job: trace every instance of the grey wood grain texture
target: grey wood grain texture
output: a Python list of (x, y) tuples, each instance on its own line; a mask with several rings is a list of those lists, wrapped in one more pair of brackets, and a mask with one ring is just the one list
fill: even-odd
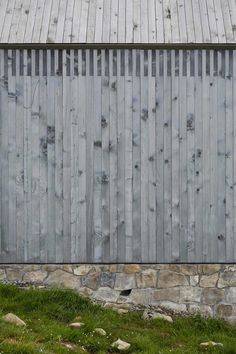
[(0, 4), (0, 43), (39, 43), (43, 44), (50, 43), (156, 43), (236, 43), (235, 23), (236, 11), (236, 0), (230, 0), (128, 0), (59, 0), (2, 0)]
[(1, 163), (0, 188), (0, 262), (53, 263), (69, 262), (110, 263), (123, 262), (235, 262), (235, 97), (236, 51), (128, 50), (34, 50), (0, 50), (0, 159)]

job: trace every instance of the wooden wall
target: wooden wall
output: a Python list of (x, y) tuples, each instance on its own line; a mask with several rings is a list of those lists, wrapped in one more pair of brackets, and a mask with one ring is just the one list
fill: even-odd
[(91, 262), (236, 262), (236, 51), (195, 50), (191, 51), (172, 50), (0, 50), (0, 157), (1, 161), (0, 184), (0, 262)]

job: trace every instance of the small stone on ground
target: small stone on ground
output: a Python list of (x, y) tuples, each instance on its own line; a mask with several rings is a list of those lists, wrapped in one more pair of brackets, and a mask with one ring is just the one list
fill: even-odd
[(100, 328), (95, 328), (94, 332), (95, 330), (95, 334), (96, 333), (102, 336), (106, 336), (106, 331), (104, 329)]
[(163, 314), (163, 313), (158, 312), (149, 310), (145, 310), (143, 313), (143, 319), (148, 320), (157, 319), (161, 319), (167, 321), (171, 323), (173, 323), (173, 320), (171, 316)]
[(200, 343), (200, 346), (205, 347), (223, 347), (223, 344), (222, 343), (218, 343), (213, 341), (208, 341), (210, 342), (204, 342)]
[(112, 346), (113, 348), (117, 348), (117, 349), (122, 351), (123, 350), (128, 350), (130, 348), (130, 344), (126, 342), (121, 340), (122, 339), (119, 339), (113, 343)]
[(79, 328), (83, 326), (85, 324), (81, 322), (75, 322), (70, 324), (69, 323), (69, 327), (75, 328)]
[(17, 316), (11, 313), (10, 313), (6, 314), (6, 315), (2, 317), (2, 321), (3, 320), (6, 322), (13, 323), (18, 326), (26, 326), (26, 323)]

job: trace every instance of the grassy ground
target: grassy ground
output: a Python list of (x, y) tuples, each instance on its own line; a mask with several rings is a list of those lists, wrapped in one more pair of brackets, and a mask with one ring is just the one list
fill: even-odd
[[(23, 290), (16, 287), (0, 285), (0, 317), (9, 312), (14, 313), (26, 322), (27, 326), (23, 328), (0, 321), (0, 353), (18, 354), (43, 353), (96, 353), (100, 354), (120, 352), (111, 348), (111, 343), (119, 338), (130, 343), (131, 347), (126, 353), (143, 353), (147, 354), (170, 353), (187, 353), (191, 354), (198, 353), (236, 353), (236, 327), (231, 326), (219, 320), (207, 320), (198, 316), (190, 318), (175, 318), (173, 324), (161, 320), (143, 321), (141, 313), (130, 313), (121, 315), (111, 310), (106, 310), (94, 305), (89, 301), (70, 291), (56, 290)], [(210, 340), (224, 343), (224, 348), (202, 350), (199, 346), (201, 342)], [(81, 316), (81, 320), (86, 325), (79, 329), (73, 329), (67, 326), (77, 316)], [(108, 336), (102, 337), (94, 333), (95, 327), (100, 327), (106, 330)], [(65, 342), (74, 345), (74, 350), (66, 349)]]

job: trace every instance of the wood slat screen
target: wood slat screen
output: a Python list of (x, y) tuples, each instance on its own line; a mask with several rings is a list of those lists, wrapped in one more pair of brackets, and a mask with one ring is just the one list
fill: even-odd
[(0, 50), (0, 233), (0, 262), (29, 263), (98, 262), (236, 262), (236, 50), (226, 50), (78, 50), (68, 50)]

